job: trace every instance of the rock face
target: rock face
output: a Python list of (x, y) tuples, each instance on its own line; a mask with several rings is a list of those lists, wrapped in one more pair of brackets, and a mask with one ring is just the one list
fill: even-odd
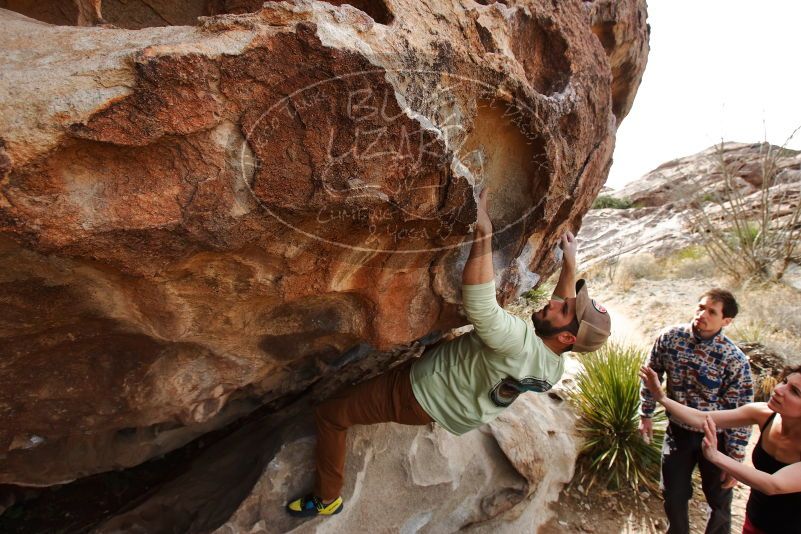
[(465, 322), (458, 310), (460, 272), (468, 249), (477, 186), (490, 186), (500, 298), (505, 300), (555, 269), (554, 247), (561, 231), (576, 228), (607, 177), (617, 125), (630, 107), (646, 62), (645, 1), (490, 2), (376, 1), (347, 5), (305, 0), (266, 3), (232, 0), (186, 2), (98, 0), (39, 2), (1, 0), (0, 73), (0, 348), (0, 483), (47, 485), (105, 470), (133, 465), (172, 449), (263, 404), (310, 388), (318, 396), (360, 360), (386, 365), (405, 346)]
[[(632, 201), (635, 207), (630, 209), (599, 209), (590, 211), (582, 222), (580, 255), (582, 267), (587, 268), (599, 262), (622, 255), (646, 253), (661, 256), (699, 242), (690, 229), (688, 212), (693, 202), (707, 203), (709, 216), (717, 217), (720, 211), (711, 200), (723, 190), (725, 183), (720, 164), (721, 157), (732, 175), (732, 183), (741, 193), (745, 208), (758, 206), (762, 193), (762, 170), (769, 145), (761, 143), (749, 144), (728, 142), (720, 146), (714, 146), (696, 154), (666, 162), (637, 180), (614, 192), (610, 196)], [(774, 213), (780, 216), (789, 216), (801, 200), (801, 153), (772, 146), (770, 150), (782, 152), (775, 162), (776, 180), (769, 193), (777, 207)]]
[(348, 437), (347, 476), (343, 493), (347, 499), (343, 512), (334, 517), (304, 521), (291, 518), (282, 510), (288, 495), (302, 494), (312, 485), (314, 439), (310, 421), (276, 423), (254, 422), (207, 453), (188, 473), (150, 497), (146, 502), (98, 527), (94, 533), (182, 531), (223, 534), (297, 532), (533, 532), (548, 519), (547, 503), (557, 496), (562, 486), (572, 478), (577, 452), (576, 417), (561, 397), (565, 393), (559, 384), (551, 394), (524, 394), (494, 422), (458, 438), (433, 425), (419, 427), (387, 424), (353, 428)]
[[(546, 395), (524, 395), (505, 413), (484, 428), (456, 438), (438, 427), (404, 427), (400, 425), (380, 425), (359, 429), (349, 441), (348, 480), (344, 491), (350, 498), (342, 515), (329, 522), (318, 521), (299, 523), (276, 513), (289, 495), (303, 493), (313, 480), (292, 478), (296, 468), (303, 466), (308, 474), (312, 472), (313, 440), (306, 440), (303, 448), (289, 442), (270, 463), (251, 494), (225, 524), (214, 532), (228, 534), (257, 531), (272, 532), (364, 532), (393, 527), (402, 532), (533, 532), (548, 519), (547, 506), (572, 477), (577, 453), (573, 411)], [(305, 462), (289, 460), (293, 455), (300, 455)], [(403, 506), (386, 506), (401, 501)]]

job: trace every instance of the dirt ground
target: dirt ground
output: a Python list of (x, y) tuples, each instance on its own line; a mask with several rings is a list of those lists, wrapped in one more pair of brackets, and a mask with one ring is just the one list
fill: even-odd
[[(585, 495), (579, 485), (574, 481), (562, 491), (557, 502), (550, 505), (555, 516), (539, 530), (539, 534), (581, 533), (614, 534), (653, 534), (666, 532), (667, 527), (661, 495), (643, 491), (638, 499), (630, 492), (611, 492), (594, 488)], [(704, 500), (696, 470), (693, 498), (690, 502), (689, 513), (692, 534), (703, 534), (708, 516), (708, 509)], [(750, 488), (740, 484), (735, 488), (732, 506), (732, 534), (741, 532)], [(758, 436), (758, 432), (754, 432), (748, 448), (749, 457)]]

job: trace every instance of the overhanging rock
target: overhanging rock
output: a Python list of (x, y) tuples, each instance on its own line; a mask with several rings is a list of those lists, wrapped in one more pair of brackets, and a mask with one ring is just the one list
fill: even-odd
[(276, 2), (200, 1), (176, 14), (167, 2), (73, 1), (48, 12), (46, 3), (2, 0), (0, 12), (0, 102), (0, 352), (0, 483), (47, 485), (105, 470), (133, 465), (172, 449), (267, 402), (310, 387), (319, 392), (350, 362), (369, 357), (379, 364), (414, 341), (465, 322), (458, 310), (460, 276), (475, 216), (477, 187), (490, 186), (500, 297), (506, 300), (555, 268), (553, 250), (562, 231), (576, 229), (607, 176), (618, 122), (628, 110), (645, 66), (648, 34), (644, 0), (581, 2), (356, 2), (364, 10), (317, 1)]

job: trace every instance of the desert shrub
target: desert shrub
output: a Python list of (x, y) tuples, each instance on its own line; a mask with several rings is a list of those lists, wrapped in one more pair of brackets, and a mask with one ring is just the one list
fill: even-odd
[(609, 195), (600, 195), (595, 200), (591, 206), (591, 209), (603, 209), (607, 208), (616, 209), (628, 209), (634, 207), (634, 203), (630, 199), (613, 197)]
[(679, 279), (690, 279), (701, 278), (705, 279), (714, 278), (716, 272), (714, 262), (707, 256), (696, 260), (686, 260), (675, 264), (672, 268), (673, 277)]
[[(761, 187), (755, 195), (746, 195), (737, 174), (736, 163), (727, 160), (722, 142), (716, 153), (716, 168), (722, 179), (722, 189), (714, 194), (704, 193), (699, 188), (688, 212), (691, 226), (717, 267), (726, 274), (738, 281), (779, 281), (797, 252), (801, 228), (801, 203), (792, 203), (793, 188), (787, 186), (792, 174), (781, 169), (778, 160), (796, 152), (765, 143), (761, 144), (760, 171)], [(796, 130), (785, 143), (789, 142), (798, 130)]]
[(801, 352), (801, 316), (798, 312), (801, 307), (801, 293), (783, 284), (750, 284), (740, 289), (737, 293), (738, 300), (742, 306), (741, 312), (726, 333), (739, 343), (746, 342), (757, 342), (787, 358), (796, 359)]
[(697, 278), (708, 279), (713, 277), (715, 273), (715, 269), (714, 264), (711, 260), (707, 258), (708, 259), (689, 262), (685, 262), (680, 264), (675, 267), (674, 272), (675, 277), (679, 279), (692, 279)]
[(689, 261), (694, 261), (703, 259), (707, 257), (706, 252), (702, 246), (698, 245), (690, 245), (675, 252), (673, 256), (674, 260), (678, 262)]
[(770, 374), (761, 374), (754, 377), (755, 388), (754, 389), (754, 400), (757, 402), (767, 402), (772, 394), (773, 390), (778, 383), (778, 379)]
[(760, 238), (761, 232), (760, 226), (758, 222), (753, 220), (746, 220), (737, 228), (729, 228), (724, 234), (724, 238), (729, 247), (733, 249), (737, 247), (753, 247), (757, 245)]
[(727, 330), (727, 334), (735, 341), (743, 343), (755, 343), (764, 344), (766, 335), (770, 329), (762, 320), (745, 320), (737, 321)]
[(621, 255), (620, 253), (610, 255), (594, 263), (589, 267), (579, 272), (579, 277), (586, 279), (592, 283), (606, 284), (610, 284), (614, 283), (617, 273), (618, 268), (621, 262)]
[(761, 321), (768, 327), (771, 332), (784, 332), (795, 337), (801, 337), (801, 316), (798, 312), (801, 301), (801, 293), (782, 285), (770, 285), (759, 287), (746, 293), (744, 310), (748, 317), (752, 317), (756, 320)]
[(655, 257), (649, 254), (641, 254), (624, 258), (622, 268), (636, 279), (659, 279), (663, 273), (663, 269)]
[(630, 274), (627, 270), (618, 268), (612, 280), (615, 288), (621, 292), (628, 292), (633, 288), (637, 281), (635, 277)]
[(737, 345), (747, 356), (749, 360), (754, 384), (754, 400), (758, 402), (767, 401), (776, 385), (788, 361), (784, 355), (759, 342), (738, 341)]
[(539, 307), (544, 305), (549, 300), (552, 293), (553, 287), (542, 285), (540, 285), (527, 291), (522, 295), (525, 299), (528, 305), (534, 307)]
[(661, 446), (664, 436), (664, 412), (656, 412), (654, 420), (654, 439), (647, 444), (638, 433), (639, 421), (640, 387), (638, 371), (645, 359), (645, 351), (634, 346), (610, 342), (597, 352), (585, 355), (581, 359), (584, 369), (576, 376), (576, 385), (571, 397), (580, 415), (578, 427), (584, 439), (580, 452), (578, 467), (583, 481), (587, 482), (589, 487), (598, 482), (610, 489), (618, 489), (628, 485), (636, 490), (641, 484), (653, 488), (658, 483)]
[(649, 254), (639, 254), (632, 256), (626, 256), (621, 258), (615, 268), (613, 276), (613, 282), (617, 289), (621, 291), (628, 291), (641, 279), (654, 280), (662, 279), (665, 273), (663, 265), (653, 256)]
[(700, 200), (703, 203), (714, 202), (716, 201), (718, 197), (714, 193), (708, 192), (701, 195)]

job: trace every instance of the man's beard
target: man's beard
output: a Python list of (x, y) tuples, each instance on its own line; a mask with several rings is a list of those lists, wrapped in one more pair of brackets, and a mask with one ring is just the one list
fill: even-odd
[(550, 337), (565, 330), (562, 328), (558, 328), (554, 327), (550, 321), (546, 319), (541, 319), (532, 314), (532, 321), (536, 334), (542, 337)]

